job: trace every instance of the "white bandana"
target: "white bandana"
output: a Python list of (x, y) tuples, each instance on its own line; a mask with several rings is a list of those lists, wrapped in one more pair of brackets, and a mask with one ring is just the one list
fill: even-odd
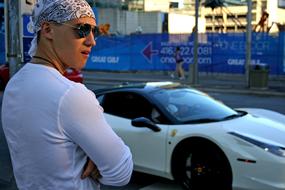
[(37, 47), (37, 32), (40, 31), (42, 23), (44, 22), (53, 21), (59, 23), (63, 23), (67, 21), (84, 17), (90, 17), (95, 19), (95, 16), (93, 11), (89, 4), (84, 0), (37, 0), (33, 10), (32, 17), (34, 35), (35, 35), (31, 43), (31, 47), (29, 51), (29, 54), (31, 57), (35, 55)]

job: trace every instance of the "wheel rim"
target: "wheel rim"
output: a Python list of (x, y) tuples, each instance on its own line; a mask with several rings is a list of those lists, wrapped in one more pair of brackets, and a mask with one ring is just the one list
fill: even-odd
[(201, 157), (195, 158), (196, 157), (192, 155), (194, 154), (190, 154), (187, 159), (186, 161), (185, 170), (187, 178), (194, 184), (192, 185), (197, 185), (197, 183), (209, 181), (211, 179), (210, 177), (212, 176), (213, 170), (208, 162), (208, 161)]
[(220, 189), (229, 189), (224, 187), (226, 187), (228, 183), (224, 183), (227, 173), (226, 175), (225, 167), (223, 167), (221, 163), (218, 159), (214, 158), (215, 159), (207, 159), (212, 155), (208, 154), (204, 154), (196, 152), (192, 153), (190, 153), (187, 157), (184, 163), (183, 179), (182, 183), (186, 189), (197, 189), (210, 188), (208, 187), (214, 188), (216, 187)]

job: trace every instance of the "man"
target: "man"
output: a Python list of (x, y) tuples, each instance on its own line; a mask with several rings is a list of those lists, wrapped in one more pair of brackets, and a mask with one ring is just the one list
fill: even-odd
[(184, 80), (185, 78), (184, 71), (183, 67), (184, 61), (181, 55), (180, 48), (181, 47), (176, 47), (175, 54), (174, 53), (176, 65), (176, 72), (180, 80)]
[(93, 190), (101, 183), (106, 185), (121, 186), (129, 182), (133, 167), (132, 157), (129, 149), (113, 131), (104, 118), (103, 111), (94, 94), (83, 85), (68, 80), (62, 75), (66, 68), (80, 69), (84, 67), (92, 47), (96, 45), (96, 22), (94, 14), (91, 8), (85, 0), (39, 0), (35, 5), (32, 17), (35, 34), (29, 54), (33, 56), (31, 61), (15, 74), (9, 82), (4, 92), (2, 110), (2, 124), (9, 148), (16, 182), (19, 190)]

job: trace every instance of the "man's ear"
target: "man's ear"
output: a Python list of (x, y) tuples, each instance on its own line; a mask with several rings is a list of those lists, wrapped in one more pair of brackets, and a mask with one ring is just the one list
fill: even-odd
[(46, 22), (44, 22), (41, 27), (41, 35), (46, 38), (50, 40), (53, 38), (53, 34), (52, 36), (53, 32), (54, 32), (52, 27), (50, 23)]

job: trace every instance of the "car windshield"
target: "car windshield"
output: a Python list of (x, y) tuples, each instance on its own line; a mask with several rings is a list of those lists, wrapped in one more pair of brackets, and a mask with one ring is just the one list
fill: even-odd
[(164, 111), (171, 115), (178, 121), (181, 123), (200, 123), (220, 121), (237, 117), (239, 117), (241, 114), (232, 109), (228, 107), (222, 103), (212, 98), (205, 94), (198, 92), (198, 93), (190, 89), (184, 88), (176, 89), (164, 89), (154, 92), (153, 96), (156, 102), (158, 102)]

